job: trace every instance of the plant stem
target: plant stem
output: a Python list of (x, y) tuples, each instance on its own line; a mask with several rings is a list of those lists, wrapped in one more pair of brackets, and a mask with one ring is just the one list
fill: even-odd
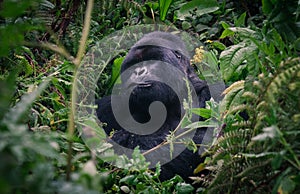
[(77, 55), (73, 62), (75, 66), (74, 74), (72, 83), (71, 94), (71, 103), (69, 115), (68, 130), (67, 128), (68, 136), (67, 134), (68, 142), (68, 150), (67, 161), (66, 180), (68, 181), (70, 180), (70, 176), (72, 169), (72, 155), (73, 139), (75, 128), (75, 117), (77, 94), (77, 82), (78, 70), (84, 53), (89, 32), (91, 19), (91, 15), (93, 7), (94, 0), (88, 0), (87, 4), (87, 8), (85, 14), (84, 25), (81, 38), (79, 44), (80, 44), (78, 50)]

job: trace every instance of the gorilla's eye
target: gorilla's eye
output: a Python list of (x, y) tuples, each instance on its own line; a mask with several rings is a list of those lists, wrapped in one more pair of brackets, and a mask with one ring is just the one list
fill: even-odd
[(175, 50), (174, 52), (175, 56), (179, 59), (181, 59), (181, 55), (179, 51)]

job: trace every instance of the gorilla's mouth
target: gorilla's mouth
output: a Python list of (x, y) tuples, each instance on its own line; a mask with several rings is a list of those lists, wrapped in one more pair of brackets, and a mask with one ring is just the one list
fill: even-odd
[(150, 83), (146, 82), (144, 83), (140, 83), (136, 86), (142, 88), (144, 88), (151, 87), (152, 85), (152, 83), (148, 82)]
[(134, 82), (130, 83), (127, 87), (128, 89), (137, 87), (140, 88), (148, 88), (152, 86), (153, 84), (153, 82), (151, 81), (146, 81), (142, 82)]

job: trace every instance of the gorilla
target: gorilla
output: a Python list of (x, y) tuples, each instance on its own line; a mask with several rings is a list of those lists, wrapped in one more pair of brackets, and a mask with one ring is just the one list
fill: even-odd
[[(186, 98), (188, 92), (186, 88), (186, 83), (183, 78), (189, 81), (195, 92), (196, 99), (193, 103), (193, 107), (205, 107), (205, 101), (209, 100), (211, 96), (207, 85), (205, 81), (199, 79), (190, 63), (190, 59), (184, 42), (177, 36), (167, 32), (155, 31), (143, 36), (129, 51), (121, 66), (121, 82), (119, 90), (116, 94), (104, 97), (95, 101), (98, 106), (96, 112), (99, 119), (104, 124), (103, 127), (109, 137), (110, 141), (129, 149), (139, 146), (140, 150), (147, 150), (151, 149), (165, 141), (168, 134), (177, 128), (185, 111), (183, 108), (183, 98)], [(202, 161), (198, 153), (184, 148), (181, 152), (170, 161), (170, 155), (160, 155), (162, 160), (164, 156), (169, 159), (161, 167), (160, 181), (166, 180), (172, 178), (175, 174), (179, 175), (186, 180), (193, 175), (194, 170)], [(195, 129), (192, 139), (197, 144), (201, 144), (206, 128)], [(165, 107), (155, 109), (154, 102), (161, 102)], [(140, 124), (138, 128), (131, 130), (137, 122)], [(155, 117), (158, 119), (147, 125)], [(129, 114), (123, 114), (128, 108)], [(156, 123), (162, 123), (157, 128)], [(159, 116), (165, 113), (165, 116)], [(172, 68), (167, 67), (169, 64)], [(177, 147), (176, 143), (173, 147)]]

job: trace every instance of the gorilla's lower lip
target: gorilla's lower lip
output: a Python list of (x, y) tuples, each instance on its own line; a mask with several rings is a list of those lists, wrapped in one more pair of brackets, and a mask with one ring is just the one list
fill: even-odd
[(137, 83), (133, 83), (129, 84), (127, 88), (133, 88), (131, 87), (136, 88), (134, 87), (145, 88), (153, 86), (152, 85), (152, 83), (150, 82), (139, 82)]
[(148, 87), (152, 86), (152, 84), (150, 83), (141, 83), (136, 86), (138, 87), (143, 87), (141, 88)]

